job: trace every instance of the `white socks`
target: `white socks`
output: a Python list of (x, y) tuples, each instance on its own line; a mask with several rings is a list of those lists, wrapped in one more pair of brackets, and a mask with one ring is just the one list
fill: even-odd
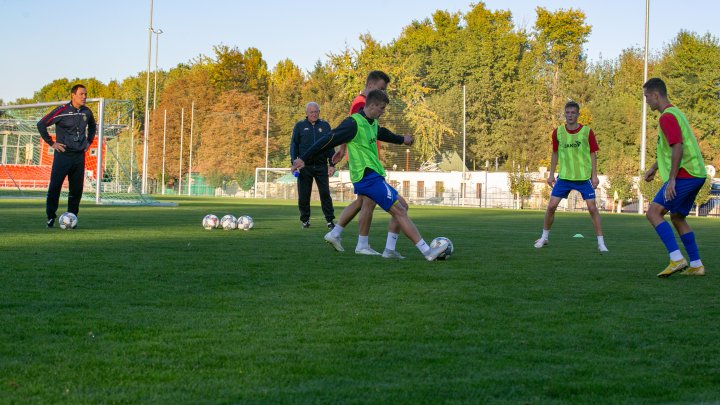
[(334, 228), (330, 231), (330, 234), (335, 237), (340, 237), (344, 229), (341, 225), (337, 224), (336, 224)]
[(425, 255), (429, 252), (430, 248), (430, 246), (423, 240), (425, 239), (421, 239), (415, 246), (419, 249), (422, 254)]
[(388, 250), (394, 251), (396, 249), (396, 245), (398, 238), (399, 235), (395, 233), (388, 232), (388, 234), (386, 242), (386, 247), (384, 247)]
[(365, 236), (359, 235), (356, 249), (361, 249), (369, 247), (369, 236)]
[(678, 261), (684, 258), (680, 250), (676, 250), (672, 252), (670, 252), (670, 260), (673, 261)]

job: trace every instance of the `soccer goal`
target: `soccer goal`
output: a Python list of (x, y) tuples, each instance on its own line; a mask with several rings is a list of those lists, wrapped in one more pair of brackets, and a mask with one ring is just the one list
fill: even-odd
[[(142, 205), (161, 205), (156, 200), (140, 192), (141, 174), (138, 169), (138, 161), (142, 156), (142, 145), (135, 135), (136, 131), (131, 100), (87, 99), (87, 105), (95, 115), (98, 127), (97, 136), (86, 154), (84, 200), (94, 200), (96, 204), (123, 205), (131, 204)], [(36, 127), (37, 122), (54, 108), (68, 101), (0, 106), (0, 196), (7, 198), (39, 198), (45, 196), (49, 182), (54, 152), (42, 139)], [(62, 199), (67, 199), (67, 179), (63, 185)], [(55, 126), (49, 128), (51, 137), (55, 137)]]
[(297, 180), (288, 168), (277, 168), (257, 167), (255, 171), (254, 194), (255, 198), (275, 198), (286, 199), (295, 197)]

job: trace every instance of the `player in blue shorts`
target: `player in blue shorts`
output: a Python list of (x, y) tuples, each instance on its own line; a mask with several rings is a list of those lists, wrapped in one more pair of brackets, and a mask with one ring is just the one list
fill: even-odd
[[(557, 128), (552, 134), (553, 146), (548, 183), (552, 188), (551, 197), (546, 210), (542, 235), (534, 244), (534, 248), (541, 248), (549, 243), (549, 235), (554, 219), (556, 210), (561, 200), (567, 197), (572, 189), (580, 192), (586, 204), (591, 217), (597, 239), (597, 244), (599, 252), (609, 252), (604, 241), (599, 212), (596, 203), (595, 189), (599, 183), (596, 168), (596, 153), (599, 149), (594, 133), (590, 128), (578, 123), (580, 105), (573, 100), (565, 104), (565, 115), (566, 123)], [(557, 180), (554, 172), (559, 161), (560, 166)]]
[[(396, 190), (385, 181), (385, 172), (380, 162), (376, 144), (377, 140), (399, 144), (412, 145), (413, 137), (408, 135), (402, 136), (394, 134), (385, 128), (379, 127), (377, 119), (383, 114), (389, 101), (387, 94), (381, 90), (373, 90), (367, 96), (365, 107), (345, 120), (329, 134), (325, 135), (309, 148), (293, 163), (291, 171), (304, 167), (304, 162), (318, 153), (341, 144), (347, 143), (349, 158), (348, 162), (351, 180), (358, 195), (367, 196), (391, 215), (388, 231), (395, 233), (402, 231), (415, 245), (428, 261), (432, 261), (447, 248), (447, 241), (432, 249), (424, 240), (408, 215), (408, 207)], [(339, 251), (344, 251), (334, 230), (325, 235), (325, 240)], [(395, 252), (394, 245), (385, 249)], [(398, 253), (396, 258), (402, 258)]]
[[(657, 148), (657, 160), (644, 175), (645, 181), (651, 181), (658, 171), (664, 183), (647, 210), (646, 216), (665, 246), (670, 256), (670, 264), (656, 276), (664, 278), (682, 270), (682, 275), (705, 276), (705, 269), (700, 257), (693, 230), (689, 226), (686, 219), (694, 203), (696, 197), (706, 180), (707, 174), (702, 155), (697, 140), (685, 115), (668, 100), (666, 84), (660, 78), (651, 78), (642, 86), (647, 105), (654, 111), (660, 112)], [(663, 217), (669, 212), (672, 223), (681, 239), (690, 260), (689, 264), (680, 251), (672, 229)]]

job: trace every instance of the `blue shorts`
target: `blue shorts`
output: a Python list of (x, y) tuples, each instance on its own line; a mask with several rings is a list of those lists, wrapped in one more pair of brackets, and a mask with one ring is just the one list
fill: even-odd
[(575, 190), (581, 193), (583, 200), (590, 200), (596, 198), (595, 193), (590, 180), (578, 181), (564, 180), (558, 178), (552, 190), (551, 195), (562, 199), (568, 197), (570, 191)]
[(670, 212), (687, 216), (692, 208), (696, 197), (699, 191), (705, 183), (706, 178), (676, 178), (675, 186), (676, 196), (671, 200), (665, 201), (665, 193), (667, 182), (664, 183), (654, 198), (652, 202), (662, 206)]
[(374, 172), (367, 175), (358, 182), (354, 183), (354, 192), (359, 195), (363, 195), (370, 198), (385, 211), (389, 211), (398, 199), (398, 192), (384, 180), (385, 178)]

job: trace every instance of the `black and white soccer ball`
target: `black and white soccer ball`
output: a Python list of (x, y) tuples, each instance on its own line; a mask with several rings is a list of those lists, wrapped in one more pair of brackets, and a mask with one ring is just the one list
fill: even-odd
[(76, 215), (70, 212), (64, 212), (58, 219), (58, 223), (60, 228), (64, 230), (71, 230), (76, 228), (78, 221), (78, 219)]
[(228, 230), (232, 230), (237, 229), (237, 221), (236, 217), (230, 214), (223, 216), (220, 221), (220, 224), (223, 229)]
[(250, 216), (246, 215), (242, 215), (244, 216), (240, 216), (237, 220), (237, 228), (239, 229), (248, 231), (254, 227), (254, 222), (253, 220)]
[(440, 253), (437, 258), (437, 260), (444, 260), (448, 259), (454, 252), (454, 247), (452, 242), (449, 238), (443, 237), (437, 237), (430, 242), (430, 247), (433, 248), (440, 246), (443, 242), (447, 242), (447, 247), (444, 252)]
[(204, 229), (209, 230), (215, 229), (219, 227), (220, 221), (216, 215), (212, 214), (209, 214), (204, 217), (202, 221), (202, 225)]

